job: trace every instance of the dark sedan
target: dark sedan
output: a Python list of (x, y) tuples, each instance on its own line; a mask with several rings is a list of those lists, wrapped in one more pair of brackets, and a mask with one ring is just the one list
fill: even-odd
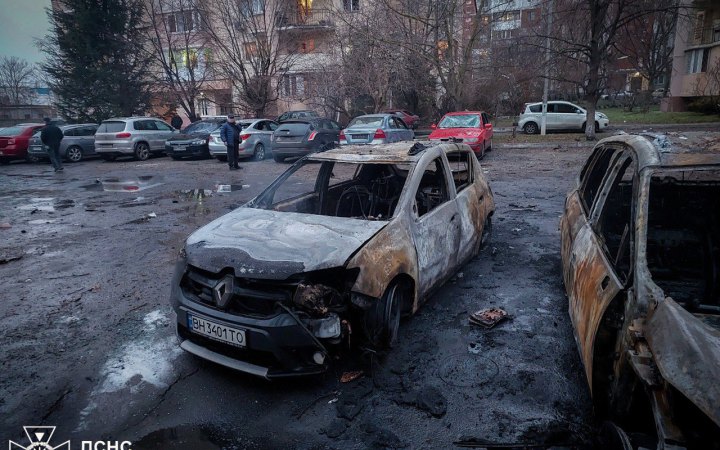
[(165, 153), (173, 159), (178, 160), (184, 157), (193, 157), (210, 158), (211, 156), (208, 144), (211, 133), (219, 129), (225, 121), (224, 119), (214, 119), (212, 120), (205, 120), (196, 122), (183, 129), (180, 134), (169, 139), (165, 143)]
[(327, 150), (339, 145), (341, 127), (337, 122), (327, 119), (316, 118), (318, 119), (298, 119), (286, 121), (280, 124), (273, 134), (272, 139), (273, 157), (276, 162), (283, 162), (286, 158), (299, 157), (315, 152)]

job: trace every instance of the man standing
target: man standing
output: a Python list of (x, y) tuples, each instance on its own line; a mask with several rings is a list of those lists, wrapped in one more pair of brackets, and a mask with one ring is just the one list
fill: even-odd
[(182, 127), (183, 121), (181, 117), (177, 114), (175, 114), (171, 119), (171, 126), (179, 131)]
[(238, 155), (240, 139), (240, 127), (236, 124), (234, 115), (228, 115), (227, 122), (221, 127), (220, 134), (221, 139), (225, 144), (227, 148), (227, 159), (230, 170), (235, 170), (240, 169), (238, 162)]
[(51, 119), (46, 117), (44, 121), (46, 125), (42, 128), (40, 136), (41, 141), (47, 148), (50, 160), (54, 168), (55, 172), (63, 171), (62, 161), (59, 155), (59, 147), (64, 135), (61, 129), (57, 126), (51, 123)]

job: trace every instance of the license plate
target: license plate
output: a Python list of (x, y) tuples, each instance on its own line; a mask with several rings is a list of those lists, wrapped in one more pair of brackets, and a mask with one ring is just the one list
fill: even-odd
[(364, 134), (357, 134), (355, 135), (350, 135), (352, 140), (367, 140), (369, 136), (370, 135)]
[(202, 335), (214, 340), (236, 346), (241, 347), (246, 347), (245, 335), (245, 331), (233, 328), (210, 321), (198, 316), (187, 314), (187, 325), (191, 332)]
[(173, 149), (174, 151), (178, 152), (182, 151), (186, 151), (187, 147), (188, 146), (174, 146)]

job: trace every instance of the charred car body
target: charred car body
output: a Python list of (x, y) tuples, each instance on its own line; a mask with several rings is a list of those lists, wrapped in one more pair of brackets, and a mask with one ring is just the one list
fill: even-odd
[(471, 149), (465, 144), (444, 144), (425, 148), (403, 143), (389, 145), (346, 147), (308, 156), (296, 163), (252, 201), (196, 231), (187, 240), (176, 270), (171, 300), (177, 315), (177, 330), (184, 350), (220, 364), (267, 378), (318, 373), (328, 369), (328, 355), (334, 345), (365, 340), (378, 347), (391, 347), (396, 339), (401, 314), (413, 314), (430, 292), (452, 275), (459, 266), (478, 253), (481, 243), (488, 237), (494, 206), (491, 190)]
[(676, 146), (662, 136), (624, 136), (606, 138), (598, 143), (579, 176), (577, 188), (568, 195), (561, 224), (563, 274), (575, 336), (597, 413), (606, 418), (610, 436), (620, 448), (697, 449), (720, 449), (720, 238), (720, 147), (701, 149)]

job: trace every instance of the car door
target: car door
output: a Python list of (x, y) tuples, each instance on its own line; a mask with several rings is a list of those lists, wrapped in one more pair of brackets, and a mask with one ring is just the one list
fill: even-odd
[(398, 130), (399, 138), (398, 140), (404, 141), (408, 140), (412, 140), (414, 137), (414, 133), (405, 123), (402, 119), (395, 117), (394, 116), (393, 121), (395, 122), (397, 130)]
[(84, 154), (89, 155), (95, 155), (94, 135), (97, 130), (97, 126), (84, 126), (79, 130), (78, 135), (82, 149)]
[(262, 137), (263, 141), (262, 141), (268, 151), (272, 151), (272, 135), (277, 129), (279, 125), (277, 122), (269, 120), (266, 125), (268, 132), (264, 133)]
[[(491, 123), (490, 118), (488, 114), (483, 112), (481, 114), (483, 125), (484, 140), (488, 142), (492, 139), (494, 132), (494, 130)], [(490, 128), (486, 127), (486, 125), (490, 125)]]
[(156, 139), (157, 150), (165, 150), (165, 141), (171, 138), (175, 130), (171, 126), (164, 122), (159, 120), (154, 120), (153, 122), (156, 129), (157, 130)]
[(425, 294), (442, 282), (454, 272), (457, 262), (456, 256), (459, 246), (461, 217), (460, 219), (454, 196), (454, 187), (449, 184), (450, 173), (442, 157), (438, 156), (428, 160), (423, 157), (414, 170), (409, 192), (413, 192), (411, 218), (414, 244), (417, 250), (419, 281), (419, 292)]
[(604, 178), (602, 188), (592, 207), (590, 219), (578, 232), (574, 241), (570, 258), (571, 268), (574, 272), (569, 299), (569, 311), (574, 328), (575, 336), (581, 355), (589, 385), (592, 389), (594, 346), (598, 328), (609, 305), (623, 289), (629, 276), (633, 235), (633, 193), (636, 180), (633, 160), (628, 153), (623, 152), (613, 156), (612, 163)]
[[(561, 129), (560, 116), (558, 112), (557, 113), (558, 104), (554, 102), (548, 102), (547, 106), (546, 129), (550, 130), (554, 130)], [(540, 117), (542, 116), (542, 108), (541, 110)]]
[[(483, 186), (475, 183), (474, 174), (474, 161), (476, 161), (470, 150), (459, 150), (446, 155), (456, 193), (456, 200), (460, 221), (460, 232), (457, 262), (462, 262), (473, 256), (481, 238), (480, 228), (478, 224), (483, 226), (487, 211), (482, 210), (485, 204), (484, 199), (486, 193)], [(482, 224), (475, 223), (480, 220), (484, 221)]]

